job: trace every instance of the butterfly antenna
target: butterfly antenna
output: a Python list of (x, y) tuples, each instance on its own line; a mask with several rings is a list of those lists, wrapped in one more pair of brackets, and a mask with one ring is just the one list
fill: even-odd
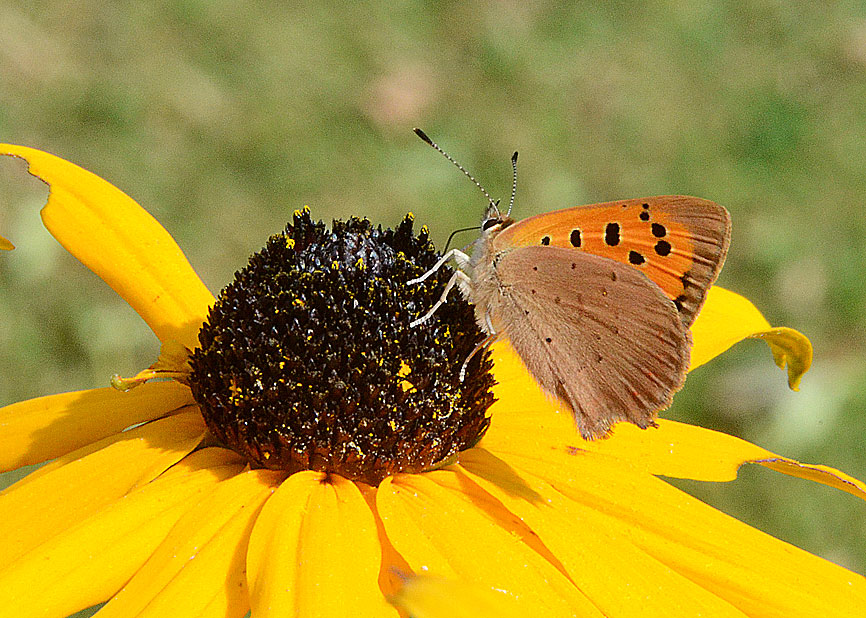
[(426, 135), (420, 128), (414, 128), (413, 131), (425, 142), (436, 150), (441, 154), (461, 171), (478, 187), (488, 200), (491, 205), (494, 205), (494, 201), (480, 183), (461, 165), (449, 155)]
[(513, 182), (512, 189), (508, 211), (506, 216), (510, 216), (515, 200), (516, 193), (517, 179), (517, 163), (518, 153), (519, 152), (515, 151), (512, 156), (511, 160), (513, 171)]
[(480, 230), (482, 226), (473, 226), (471, 227), (463, 228), (455, 230), (450, 234), (446, 242), (446, 244), (443, 250), (443, 253), (446, 253), (451, 242), (454, 236), (459, 233), (472, 230)]

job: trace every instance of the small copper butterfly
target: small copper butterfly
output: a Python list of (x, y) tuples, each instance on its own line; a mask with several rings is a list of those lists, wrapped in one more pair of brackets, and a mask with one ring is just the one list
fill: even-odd
[[(656, 413), (670, 405), (674, 393), (682, 387), (689, 364), (691, 341), (690, 328), (725, 260), (731, 233), (730, 215), (724, 207), (702, 198), (674, 195), (632, 199), (579, 206), (542, 214), (517, 222), (499, 209), (482, 188), (490, 203), (481, 224), (481, 234), (469, 256), (458, 250), (448, 251), (432, 270), (410, 283), (419, 283), (453, 257), (458, 267), (437, 305), (411, 324), (418, 325), (430, 318), (456, 284), (474, 306), (477, 322), (488, 335), (485, 345), (500, 337), (506, 337), (540, 387), (570, 407), (582, 437), (590, 439), (606, 435), (614, 423), (627, 420), (643, 428), (653, 425)], [(481, 188), (477, 181), (417, 128), (418, 135), (448, 158)], [(512, 159), (516, 189), (516, 152)]]

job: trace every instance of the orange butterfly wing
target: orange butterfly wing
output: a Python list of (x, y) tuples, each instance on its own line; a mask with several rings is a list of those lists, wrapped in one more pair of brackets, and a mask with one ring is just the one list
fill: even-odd
[(731, 228), (730, 216), (725, 208), (711, 201), (687, 196), (657, 196), (580, 206), (538, 215), (513, 224), (501, 231), (493, 241), (495, 251), (538, 245), (573, 248), (628, 264), (646, 274), (675, 304), (685, 325), (690, 326), (704, 301), (707, 291), (715, 280), (724, 262), (730, 240)]

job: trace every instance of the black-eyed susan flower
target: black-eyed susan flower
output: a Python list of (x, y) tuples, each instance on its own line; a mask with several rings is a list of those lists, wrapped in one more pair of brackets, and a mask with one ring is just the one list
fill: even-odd
[[(114, 379), (117, 387), (48, 396), (0, 408), (1, 469), (49, 462), (0, 494), (5, 543), (0, 544), (0, 600), (9, 616), (58, 616), (107, 601), (98, 616), (322, 616), (449, 615), (436, 590), (454, 590), (453, 603), (547, 616), (861, 616), (866, 603), (866, 579), (751, 528), (672, 487), (655, 475), (715, 481), (731, 480), (744, 462), (754, 462), (866, 497), (864, 484), (831, 468), (797, 463), (727, 435), (663, 419), (654, 430), (618, 425), (611, 439), (584, 443), (569, 417), (543, 396), (505, 343), (492, 349), (496, 387), (488, 373), (492, 357), (477, 354), (462, 381), (459, 367), (480, 338), (469, 307), (455, 300), (446, 304), (429, 327), (413, 330), (407, 325), (436, 296), (435, 286), (405, 286), (436, 259), (425, 232), (415, 235), (410, 218), (391, 232), (356, 218), (327, 230), (300, 210), (284, 233), (275, 235), (215, 301), (166, 231), (128, 196), (92, 174), (40, 150), (0, 145), (0, 152), (24, 158), (51, 190), (42, 220), (61, 244), (119, 293), (148, 324), (162, 343), (158, 361), (135, 377)], [(765, 338), (794, 388), (812, 356), (807, 339), (789, 329), (773, 329), (747, 300), (715, 287), (693, 329), (695, 367), (747, 336)], [(415, 574), (427, 579), (401, 592), (404, 579)]]

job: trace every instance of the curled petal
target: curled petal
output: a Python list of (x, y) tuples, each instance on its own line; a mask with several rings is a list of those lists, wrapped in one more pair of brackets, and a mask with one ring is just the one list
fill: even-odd
[(0, 237), (0, 250), (12, 250), (15, 248), (13, 244), (7, 239), (1, 236)]
[(806, 337), (793, 329), (772, 327), (754, 305), (745, 298), (726, 289), (715, 286), (710, 289), (705, 303), (691, 328), (694, 344), (692, 349), (690, 370), (697, 368), (745, 338), (756, 338), (765, 340), (770, 347), (777, 365), (783, 370), (787, 364), (789, 387), (797, 391), (802, 375), (810, 368), (812, 357), (812, 345)]
[(20, 146), (0, 144), (0, 153), (25, 159), (29, 164), (29, 172), (49, 185), (48, 201), (42, 211), (42, 219), (49, 232), (72, 254), (107, 283), (137, 311), (161, 341), (175, 339), (190, 348), (196, 347), (198, 330), (214, 298), (198, 277), (173, 239), (159, 223), (130, 197), (98, 176), (60, 158), (38, 150)]
[(780, 369), (785, 369), (787, 364), (789, 388), (798, 392), (801, 378), (810, 368), (812, 360), (812, 346), (810, 340), (796, 330), (784, 327), (780, 327), (764, 331), (753, 333), (750, 338), (764, 339), (773, 353), (775, 362)]
[(756, 463), (785, 474), (818, 482), (841, 490), (866, 500), (866, 483), (828, 466), (813, 464), (806, 464), (790, 459), (776, 456), (767, 459), (751, 460), (747, 463)]

